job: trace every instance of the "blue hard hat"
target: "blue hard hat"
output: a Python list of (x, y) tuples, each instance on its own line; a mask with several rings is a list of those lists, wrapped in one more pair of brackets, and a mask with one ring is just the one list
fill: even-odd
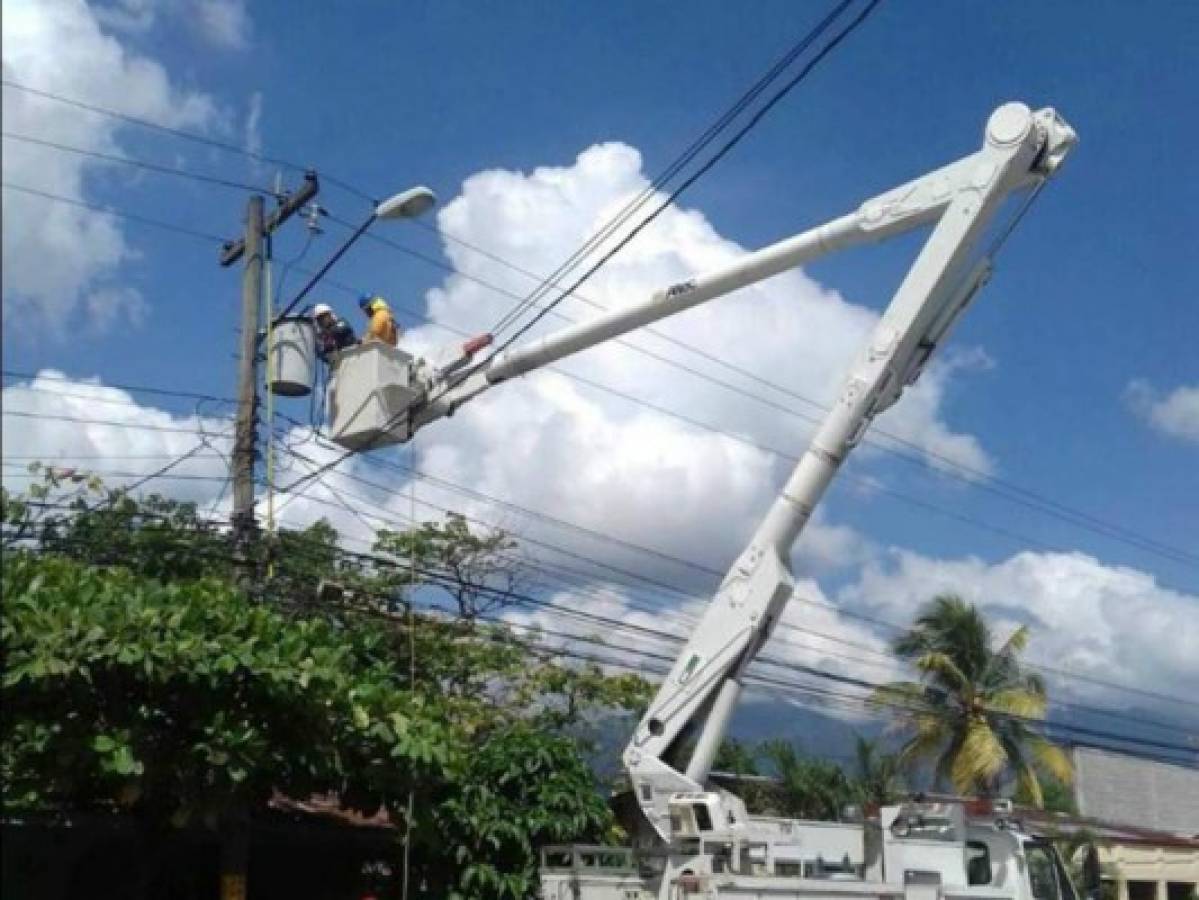
[(358, 298), (358, 304), (361, 309), (365, 311), (369, 311), (372, 302), (374, 298), (372, 295), (364, 294)]

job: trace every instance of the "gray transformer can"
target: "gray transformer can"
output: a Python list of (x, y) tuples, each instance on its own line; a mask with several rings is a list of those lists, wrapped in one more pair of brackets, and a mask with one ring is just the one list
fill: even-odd
[(268, 387), (274, 394), (289, 397), (303, 397), (310, 393), (315, 382), (316, 364), (315, 327), (309, 317), (289, 317), (280, 320), (273, 325), (268, 355), (267, 380)]

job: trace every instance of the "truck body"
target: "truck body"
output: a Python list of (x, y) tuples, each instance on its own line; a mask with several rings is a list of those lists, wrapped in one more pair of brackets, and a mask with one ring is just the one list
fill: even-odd
[(751, 828), (736, 835), (703, 828), (714, 809), (704, 807), (703, 795), (671, 803), (679, 827), (668, 844), (637, 849), (587, 845), (545, 847), (541, 860), (541, 900), (702, 900), (719, 897), (740, 900), (987, 900), (1079, 900), (1055, 847), (1045, 837), (1025, 832), (1004, 803), (909, 802), (883, 808), (861, 822), (830, 822), (750, 817)]

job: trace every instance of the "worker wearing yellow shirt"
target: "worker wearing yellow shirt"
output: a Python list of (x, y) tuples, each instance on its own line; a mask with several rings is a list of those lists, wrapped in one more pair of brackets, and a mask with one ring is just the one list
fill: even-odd
[(380, 341), (393, 347), (397, 346), (400, 332), (393, 315), (386, 302), (380, 297), (372, 295), (363, 295), (359, 301), (359, 306), (369, 318), (369, 323), (362, 339), (363, 343), (371, 341)]

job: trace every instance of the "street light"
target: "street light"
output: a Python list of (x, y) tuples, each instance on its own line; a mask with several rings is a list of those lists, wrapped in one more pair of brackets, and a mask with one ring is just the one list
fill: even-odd
[(395, 220), (418, 217), (433, 207), (437, 201), (435, 195), (428, 187), (416, 186), (396, 194), (377, 204), (366, 219), (310, 279), (297, 295), (275, 319), (276, 323), (287, 317), (311, 290), (377, 219)]
[(432, 190), (423, 186), (417, 186), (397, 194), (375, 206), (374, 218), (385, 219), (412, 218), (418, 217), (430, 209), (436, 202), (436, 198)]

